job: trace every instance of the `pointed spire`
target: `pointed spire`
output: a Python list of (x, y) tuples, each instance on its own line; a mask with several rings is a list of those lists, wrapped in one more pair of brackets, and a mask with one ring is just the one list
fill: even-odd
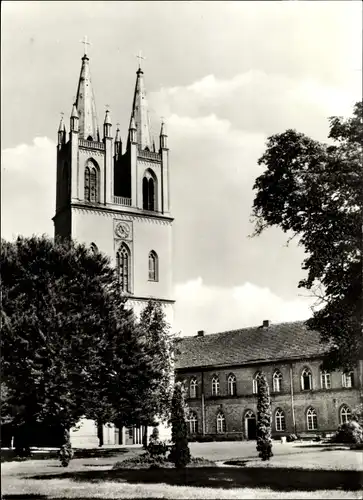
[(111, 128), (112, 124), (109, 110), (107, 109), (105, 114), (104, 125), (104, 138), (111, 138)]
[(72, 109), (72, 111), (70, 121), (70, 128), (71, 132), (79, 132), (79, 117), (76, 105), (76, 103), (74, 103)]
[(119, 126), (119, 123), (117, 123), (117, 128), (116, 133), (114, 146), (115, 150), (115, 154), (118, 158), (122, 153), (122, 144)]
[(76, 98), (76, 106), (79, 117), (79, 137), (85, 139), (92, 138), (95, 142), (97, 139), (98, 126), (95, 101), (91, 80), (89, 64), (89, 57), (85, 54), (82, 58), (82, 63)]
[[(143, 72), (140, 67), (136, 73), (137, 76), (135, 88), (131, 115), (132, 115), (130, 126), (130, 132), (131, 130), (132, 119), (133, 120), (136, 128), (137, 133), (136, 135), (137, 139), (136, 141), (141, 149), (149, 148), (150, 151), (152, 146), (150, 131), (150, 126), (146, 94), (143, 77)], [(128, 143), (130, 140), (130, 133), (129, 134)]]
[(58, 145), (60, 145), (65, 144), (66, 140), (66, 131), (65, 124), (63, 118), (63, 113), (61, 113), (61, 118), (58, 130)]
[(129, 141), (132, 145), (133, 144), (137, 143), (137, 130), (134, 115), (132, 115), (131, 118), (129, 130), (128, 143)]
[(163, 120), (161, 124), (160, 135), (160, 149), (168, 149), (167, 146), (167, 134), (166, 125), (164, 121)]

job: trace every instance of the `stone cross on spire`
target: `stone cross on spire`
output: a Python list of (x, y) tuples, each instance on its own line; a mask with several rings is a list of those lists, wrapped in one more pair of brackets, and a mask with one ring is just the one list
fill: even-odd
[(91, 45), (91, 44), (88, 40), (86, 35), (85, 35), (83, 40), (82, 40), (79, 42), (84, 44), (84, 55), (87, 55), (87, 45)]
[(139, 69), (141, 69), (141, 60), (144, 60), (147, 59), (143, 56), (142, 55), (141, 50), (139, 50), (139, 54), (135, 57), (139, 59)]

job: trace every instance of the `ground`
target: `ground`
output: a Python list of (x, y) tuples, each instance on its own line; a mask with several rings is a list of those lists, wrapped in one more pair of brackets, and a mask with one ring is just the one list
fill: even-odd
[(56, 459), (32, 460), (20, 462), (7, 462), (2, 464), (2, 488), (3, 500), (67, 498), (194, 498), (198, 499), (227, 498), (323, 498), (362, 499), (362, 492), (360, 486), (363, 482), (363, 463), (362, 452), (351, 450), (341, 446), (332, 447), (313, 444), (274, 444), (274, 456), (268, 464), (256, 458), (255, 442), (227, 442), (223, 443), (190, 443), (192, 456), (203, 457), (216, 462), (216, 467), (192, 468), (180, 473), (174, 469), (148, 470), (112, 470), (113, 465), (117, 462), (143, 452), (139, 447), (124, 448), (116, 450), (109, 449), (104, 457), (79, 458), (72, 460), (68, 468), (61, 467)]

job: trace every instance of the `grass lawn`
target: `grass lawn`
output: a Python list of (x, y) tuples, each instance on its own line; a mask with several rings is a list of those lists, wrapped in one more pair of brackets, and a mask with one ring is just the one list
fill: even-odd
[[(220, 499), (294, 498), (315, 499), (322, 498), (363, 499), (361, 489), (363, 465), (361, 452), (349, 450), (337, 450), (322, 448), (305, 448), (296, 452), (293, 447), (285, 448), (285, 453), (277, 453), (267, 464), (254, 457), (248, 459), (249, 448), (241, 452), (244, 443), (239, 443), (240, 457), (236, 451), (229, 457), (232, 462), (243, 462), (242, 467), (230, 465), (189, 468), (181, 472), (174, 469), (112, 469), (114, 463), (139, 454), (142, 450), (133, 448), (99, 458), (95, 457), (74, 459), (67, 468), (60, 467), (58, 460), (50, 459), (2, 463), (2, 488), (3, 500), (67, 498), (133, 498)], [(227, 443), (203, 443), (203, 446), (209, 445), (210, 451), (209, 455), (216, 455), (219, 445), (223, 448)], [(192, 454), (201, 456), (195, 446), (191, 446)], [(229, 458), (221, 452), (223, 459)]]

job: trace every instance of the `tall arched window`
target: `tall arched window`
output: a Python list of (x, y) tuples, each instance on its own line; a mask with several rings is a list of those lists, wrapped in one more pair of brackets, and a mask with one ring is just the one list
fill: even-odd
[(321, 388), (324, 389), (330, 389), (331, 387), (331, 376), (329, 372), (325, 370), (323, 372), (322, 370), (320, 374), (321, 378)]
[(95, 203), (99, 201), (99, 181), (98, 170), (95, 164), (90, 160), (86, 164), (84, 176), (84, 197), (86, 201)]
[(257, 394), (258, 392), (258, 381), (261, 375), (261, 372), (257, 372), (254, 376), (253, 381), (253, 394)]
[(273, 392), (279, 392), (281, 391), (282, 375), (280, 371), (279, 370), (275, 370), (275, 371), (273, 374)]
[(156, 184), (156, 178), (151, 170), (147, 170), (144, 175), (142, 184), (143, 200), (143, 210), (155, 211), (157, 209), (156, 204), (156, 191), (157, 193)]
[(226, 431), (226, 420), (224, 414), (221, 412), (220, 411), (217, 415), (217, 420), (216, 418), (217, 426), (217, 433), (225, 433)]
[(198, 431), (198, 421), (196, 413), (191, 411), (192, 412), (189, 412), (188, 418), (187, 420), (189, 428), (189, 433), (192, 434), (196, 434)]
[(128, 249), (124, 243), (118, 252), (116, 256), (118, 273), (120, 286), (122, 291), (127, 292), (131, 291), (130, 290), (130, 253)]
[(219, 389), (220, 385), (219, 382), (219, 378), (217, 376), (213, 376), (212, 381), (212, 395), (216, 396), (217, 395), (219, 394)]
[(227, 381), (228, 383), (228, 394), (232, 396), (236, 395), (236, 378), (234, 374), (230, 374)]
[(351, 371), (349, 372), (344, 372), (342, 375), (342, 386), (345, 388), (352, 388), (353, 386), (353, 372)]
[(196, 398), (197, 396), (197, 380), (194, 378), (192, 378), (190, 382), (190, 398)]
[(152, 250), (149, 254), (148, 261), (148, 276), (149, 281), (158, 281), (158, 259), (157, 254), (153, 251)]
[(312, 388), (312, 374), (309, 368), (304, 368), (301, 375), (301, 386), (302, 390), (311, 390)]
[(285, 431), (286, 429), (285, 415), (283, 411), (279, 408), (278, 408), (275, 413), (275, 427), (277, 432)]
[(313, 408), (309, 408), (307, 411), (307, 429), (310, 430), (317, 430), (318, 426), (317, 417), (317, 413), (315, 409)]
[(351, 420), (351, 411), (349, 407), (345, 405), (343, 405), (340, 410), (340, 423), (343, 424)]

